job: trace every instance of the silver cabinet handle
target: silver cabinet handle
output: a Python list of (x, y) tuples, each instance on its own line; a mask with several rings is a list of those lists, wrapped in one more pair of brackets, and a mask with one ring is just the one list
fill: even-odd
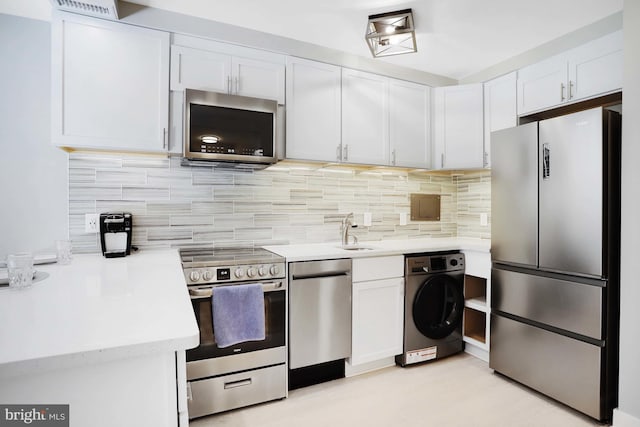
[(561, 101), (564, 101), (565, 99), (564, 90), (565, 92), (565, 84), (563, 83), (561, 83)]
[(224, 389), (230, 389), (245, 386), (253, 384), (251, 378), (247, 378), (242, 380), (229, 382), (228, 383), (224, 383)]
[(444, 153), (442, 153), (441, 156), (441, 168), (444, 168)]
[(189, 381), (187, 384), (187, 399), (188, 401), (192, 401), (193, 399), (192, 393), (191, 384)]
[(392, 161), (391, 163), (394, 167), (396, 164), (396, 150), (394, 150), (396, 149), (392, 150)]
[(163, 128), (163, 149), (167, 149), (168, 144), (167, 137), (168, 135), (167, 128)]
[(573, 99), (573, 89), (574, 85), (573, 81), (570, 81), (569, 84), (569, 93), (568, 97), (569, 99)]
[(483, 168), (488, 166), (488, 153), (485, 151), (484, 150), (483, 157)]
[(341, 160), (341, 145), (338, 145), (336, 148), (336, 160), (339, 161)]
[(235, 94), (238, 95), (239, 93), (239, 78), (237, 77), (235, 77)]
[(345, 144), (343, 148), (343, 159), (344, 161), (348, 161), (348, 144)]
[(543, 145), (543, 179), (549, 179), (550, 175), (550, 144), (546, 143), (544, 144)]
[(230, 75), (227, 78), (227, 92), (228, 94), (232, 94), (231, 87), (231, 79), (232, 79)]

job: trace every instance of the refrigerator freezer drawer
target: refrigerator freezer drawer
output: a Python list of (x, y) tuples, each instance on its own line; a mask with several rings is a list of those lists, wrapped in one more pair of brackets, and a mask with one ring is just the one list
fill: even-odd
[(603, 348), (519, 322), (492, 314), (491, 319), (491, 329), (490, 368), (592, 417), (598, 419), (606, 418), (601, 400), (601, 365)]
[(599, 340), (604, 339), (602, 326), (603, 310), (603, 298), (604, 288), (597, 286), (540, 276), (492, 268), (492, 309), (504, 312)]

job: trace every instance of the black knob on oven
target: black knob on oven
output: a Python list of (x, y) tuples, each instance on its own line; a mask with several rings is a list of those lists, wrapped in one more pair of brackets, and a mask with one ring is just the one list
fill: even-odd
[(450, 260), (450, 265), (455, 267), (456, 266), (458, 265), (458, 260), (454, 258)]

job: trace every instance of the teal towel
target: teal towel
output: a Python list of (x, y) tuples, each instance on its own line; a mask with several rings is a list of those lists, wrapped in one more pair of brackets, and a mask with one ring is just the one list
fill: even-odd
[(218, 347), (223, 348), (242, 342), (265, 340), (265, 327), (264, 294), (261, 284), (249, 284), (247, 285), (237, 285), (214, 287), (212, 293), (212, 313), (215, 339)]

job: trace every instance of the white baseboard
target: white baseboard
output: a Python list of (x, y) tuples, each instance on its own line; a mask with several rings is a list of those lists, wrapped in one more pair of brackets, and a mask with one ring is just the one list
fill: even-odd
[(613, 420), (612, 427), (640, 427), (640, 419), (633, 416), (620, 410), (619, 408), (615, 408), (613, 412)]
[(345, 376), (349, 377), (362, 374), (376, 370), (395, 365), (395, 359), (393, 356), (388, 358), (362, 364), (354, 366), (347, 362), (345, 362)]
[(489, 352), (483, 349), (481, 349), (475, 346), (468, 343), (466, 343), (465, 346), (465, 352), (474, 356), (488, 363), (489, 361)]

